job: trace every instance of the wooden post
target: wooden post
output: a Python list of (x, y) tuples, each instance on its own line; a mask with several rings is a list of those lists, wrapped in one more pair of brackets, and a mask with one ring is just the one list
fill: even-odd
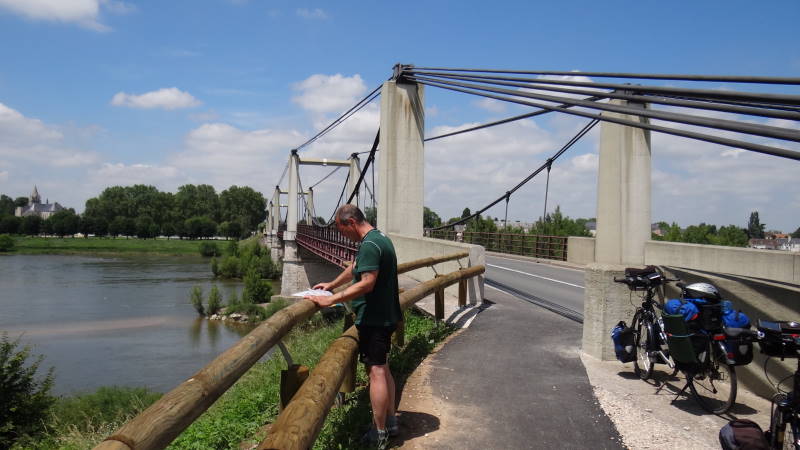
[(282, 411), (309, 376), (309, 371), (308, 367), (298, 364), (294, 364), (286, 370), (281, 371), (280, 392), (280, 410)]
[(459, 281), (458, 294), (458, 304), (459, 308), (466, 306), (467, 290), (467, 279), (463, 279)]
[[(444, 320), (444, 288), (438, 288), (435, 292), (435, 320)], [(441, 276), (437, 274), (435, 278), (439, 278)]]
[[(350, 393), (355, 391), (356, 383), (357, 358), (352, 358), (345, 372), (344, 378), (338, 392)], [(354, 313), (346, 313), (344, 320), (344, 324), (343, 331), (345, 332), (354, 325), (355, 317)]]

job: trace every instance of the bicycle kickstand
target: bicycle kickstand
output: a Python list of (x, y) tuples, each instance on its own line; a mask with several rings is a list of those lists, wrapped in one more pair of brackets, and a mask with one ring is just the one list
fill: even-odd
[(676, 401), (677, 401), (680, 396), (685, 393), (686, 389), (690, 386), (691, 382), (688, 378), (686, 383), (676, 395), (674, 399), (672, 400), (670, 404), (672, 404)]

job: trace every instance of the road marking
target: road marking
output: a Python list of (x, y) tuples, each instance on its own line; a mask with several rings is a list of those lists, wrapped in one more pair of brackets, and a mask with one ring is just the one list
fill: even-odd
[(502, 259), (519, 262), (528, 263), (546, 264), (551, 266), (555, 268), (575, 271), (580, 272), (584, 272), (584, 269), (578, 269), (555, 264), (551, 264), (547, 262), (542, 263), (540, 262), (514, 258), (504, 257), (492, 255), (486, 255), (486, 258), (493, 258)]
[(495, 265), (487, 263), (486, 266), (496, 268), (513, 272), (533, 277), (542, 279), (553, 282), (567, 285), (575, 287), (582, 289), (586, 289), (582, 286), (550, 278), (521, 271), (505, 267)]

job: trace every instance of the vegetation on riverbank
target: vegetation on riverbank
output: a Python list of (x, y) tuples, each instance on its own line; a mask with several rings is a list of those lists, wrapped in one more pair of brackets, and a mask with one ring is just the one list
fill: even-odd
[(150, 239), (146, 240), (138, 239), (112, 238), (54, 238), (14, 236), (14, 247), (11, 252), (19, 254), (135, 254), (139, 253), (148, 254), (177, 255), (198, 255), (200, 251), (200, 244), (207, 241), (194, 240), (162, 239)]

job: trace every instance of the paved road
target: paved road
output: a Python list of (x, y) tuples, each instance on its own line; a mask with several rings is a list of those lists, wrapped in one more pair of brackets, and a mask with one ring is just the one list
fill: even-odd
[(486, 255), (486, 278), (490, 287), (498, 288), (512, 294), (525, 295), (529, 301), (542, 300), (549, 303), (553, 303), (576, 313), (581, 317), (583, 313), (584, 289), (584, 271), (530, 261), (490, 255)]

